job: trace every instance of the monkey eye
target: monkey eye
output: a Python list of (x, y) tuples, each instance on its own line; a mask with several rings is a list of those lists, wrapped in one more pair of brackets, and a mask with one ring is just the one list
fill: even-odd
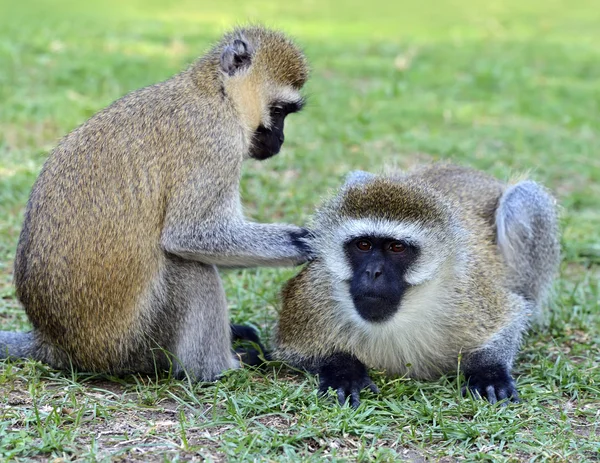
[(369, 251), (372, 249), (372, 244), (367, 240), (360, 240), (358, 241), (357, 241), (356, 245), (359, 250), (364, 252)]
[(389, 246), (389, 250), (395, 253), (399, 253), (403, 252), (406, 248), (406, 247), (403, 243), (396, 241), (394, 242), (392, 242)]

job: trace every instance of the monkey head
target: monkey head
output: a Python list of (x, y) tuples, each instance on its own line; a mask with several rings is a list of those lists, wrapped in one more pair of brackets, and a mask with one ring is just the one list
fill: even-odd
[(461, 230), (451, 208), (438, 193), (409, 179), (376, 176), (362, 172), (351, 173), (339, 195), (324, 206), (317, 214), (315, 221), (317, 258), (321, 258), (332, 279), (336, 298), (355, 321), (362, 325), (382, 324), (402, 315), (403, 301), (407, 298), (426, 297), (420, 291), (426, 283), (443, 276), (445, 265), (451, 262), (453, 270), (461, 255)]
[(301, 110), (305, 102), (300, 92), (308, 77), (308, 66), (302, 51), (284, 35), (279, 32), (257, 27), (247, 27), (235, 31), (230, 35), (225, 37), (221, 48), (220, 65), (222, 73), (224, 92), (234, 100), (242, 117), (244, 125), (252, 130), (247, 156), (259, 160), (267, 159), (279, 153), (284, 141), (284, 123), (286, 116)]
[(291, 102), (276, 101), (271, 104), (269, 108), (269, 113), (268, 124), (262, 123), (256, 130), (252, 139), (249, 156), (253, 158), (259, 160), (267, 159), (279, 153), (280, 149), (284, 142), (284, 121), (286, 116), (292, 113), (300, 111), (304, 104), (304, 99)]

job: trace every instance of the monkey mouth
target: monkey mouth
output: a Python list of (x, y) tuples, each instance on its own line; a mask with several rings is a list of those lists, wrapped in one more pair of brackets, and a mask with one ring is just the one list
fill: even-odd
[(251, 158), (261, 161), (277, 155), (280, 151), (283, 144), (284, 138), (282, 134), (278, 134), (267, 128), (261, 125), (255, 133), (250, 146), (250, 150), (249, 154)]
[(384, 301), (388, 300), (384, 297), (380, 295), (376, 294), (361, 294), (363, 295), (355, 296), (355, 299), (365, 301), (376, 303), (380, 301)]
[(398, 309), (399, 301), (393, 301), (380, 295), (364, 294), (366, 295), (354, 296), (353, 301), (356, 309), (360, 316), (365, 320), (374, 323), (382, 323), (392, 318)]
[(260, 161), (268, 159), (276, 155), (280, 152), (281, 146), (268, 146), (264, 144), (254, 145), (250, 152), (250, 157), (256, 160)]

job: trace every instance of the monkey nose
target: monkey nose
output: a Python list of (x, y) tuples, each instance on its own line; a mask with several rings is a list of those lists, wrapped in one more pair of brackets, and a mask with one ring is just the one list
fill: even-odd
[(371, 278), (374, 280), (378, 278), (382, 273), (382, 269), (380, 268), (376, 268), (378, 269), (367, 269), (366, 271), (367, 277)]

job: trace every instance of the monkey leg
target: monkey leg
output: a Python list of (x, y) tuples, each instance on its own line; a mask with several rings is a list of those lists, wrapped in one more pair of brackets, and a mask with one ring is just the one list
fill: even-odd
[(512, 282), (512, 290), (540, 306), (549, 289), (558, 267), (560, 250), (555, 200), (544, 188), (532, 181), (523, 181), (508, 188), (501, 198), (496, 214), (498, 245), (509, 268)]
[(175, 322), (175, 328), (170, 345), (166, 349), (174, 355), (174, 371), (177, 376), (188, 376), (194, 380), (205, 381), (215, 381), (224, 371), (238, 366), (231, 350), (231, 330), (228, 318), (228, 309), (225, 294), (219, 274), (215, 266), (180, 259), (173, 256), (169, 258), (168, 283), (169, 300), (168, 304)]
[[(487, 399), (491, 403), (504, 400), (515, 402), (519, 401), (516, 385), (511, 373), (513, 362), (519, 351), (522, 337), (528, 326), (531, 314), (534, 309), (533, 303), (518, 295), (513, 295), (513, 318), (511, 322), (492, 337), (483, 347), (465, 355), (461, 366), (466, 378), (467, 384), (463, 390), (465, 394), (468, 388), (474, 396)], [(505, 401), (502, 405), (506, 405)]]
[(523, 333), (527, 330), (532, 317), (538, 310), (548, 292), (559, 263), (559, 242), (556, 207), (554, 199), (544, 188), (532, 181), (523, 181), (508, 188), (501, 197), (496, 214), (497, 239), (499, 248), (507, 265), (510, 289), (513, 293), (514, 301), (511, 323), (499, 332), (482, 348), (465, 356), (463, 368), (467, 381), (467, 387), (474, 395), (486, 398), (492, 403), (506, 399), (518, 402), (518, 396), (514, 380), (511, 375), (512, 364), (518, 352)]

